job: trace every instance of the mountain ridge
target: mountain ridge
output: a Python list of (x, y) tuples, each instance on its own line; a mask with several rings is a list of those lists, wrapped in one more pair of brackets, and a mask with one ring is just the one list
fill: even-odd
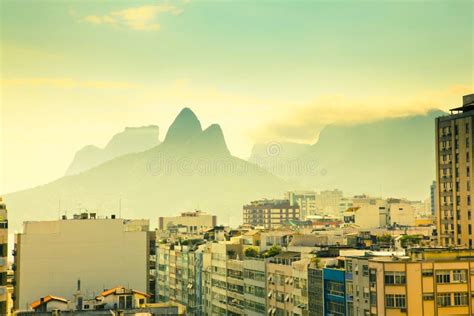
[(71, 175), (80, 173), (97, 166), (107, 161), (126, 154), (143, 151), (151, 148), (160, 144), (159, 137), (159, 127), (155, 125), (147, 125), (149, 126), (135, 127), (127, 127), (121, 132), (114, 135), (107, 143), (104, 148), (100, 148), (94, 145), (87, 145), (75, 153), (73, 160), (66, 171), (65, 175)]
[[(58, 218), (60, 214), (67, 210), (87, 209), (92, 210), (117, 210), (120, 200), (124, 214), (128, 217), (134, 217), (156, 219), (160, 216), (167, 216), (191, 208), (199, 208), (217, 215), (220, 223), (241, 222), (241, 206), (251, 200), (271, 196), (280, 196), (284, 190), (288, 189), (286, 182), (255, 165), (231, 155), (227, 148), (222, 130), (219, 125), (213, 124), (203, 131), (200, 127), (200, 122), (194, 120), (195, 114), (189, 108), (184, 115), (179, 114), (162, 143), (145, 151), (123, 155), (110, 160), (79, 174), (66, 176), (44, 185), (6, 195), (5, 199), (12, 214), (12, 227), (19, 229), (21, 221)], [(189, 128), (190, 121), (193, 127)]]

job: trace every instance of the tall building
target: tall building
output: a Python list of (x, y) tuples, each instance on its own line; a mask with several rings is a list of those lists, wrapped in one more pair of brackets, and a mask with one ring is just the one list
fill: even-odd
[(242, 245), (238, 242), (232, 242), (227, 241), (223, 242), (210, 244), (203, 255), (203, 304), (205, 311), (205, 315), (244, 315), (244, 302), (245, 304), (243, 277)]
[(473, 221), (471, 202), (471, 189), (473, 165), (473, 138), (474, 94), (463, 96), (463, 105), (450, 110), (450, 115), (436, 118), (436, 145), (437, 201), (438, 209), (437, 219), (438, 241), (443, 246), (451, 245), (472, 247), (473, 243), (472, 227)]
[(263, 227), (267, 229), (271, 229), (283, 225), (289, 221), (294, 220), (300, 220), (300, 210), (299, 205), (291, 204), (289, 200), (271, 200), (263, 199), (265, 200), (253, 201), (248, 205), (244, 205), (243, 210), (243, 223), (247, 225)]
[(0, 196), (0, 315), (6, 315), (8, 308), (7, 278), (8, 260), (8, 221), (6, 205)]
[(252, 316), (258, 316), (267, 313), (266, 304), (266, 295), (267, 291), (266, 286), (267, 279), (266, 278), (266, 263), (265, 259), (259, 258), (246, 258), (243, 262), (244, 297), (245, 303), (245, 315)]
[(267, 278), (268, 282), (267, 291), (267, 305), (269, 315), (307, 315), (308, 295), (307, 283), (308, 275), (307, 268), (310, 260), (301, 258), (301, 253), (297, 252), (285, 251), (269, 259), (267, 266)]
[(181, 216), (165, 217), (159, 217), (159, 230), (165, 230), (176, 231), (183, 227), (186, 233), (197, 234), (212, 228), (217, 225), (217, 217), (198, 210), (190, 212), (184, 212), (179, 215)]
[(299, 205), (300, 209), (300, 216), (302, 220), (305, 220), (308, 215), (316, 215), (316, 191), (290, 191), (286, 193), (286, 199), (290, 200), (290, 205)]
[(112, 288), (120, 284), (153, 295), (155, 268), (152, 260), (155, 247), (152, 234), (149, 230), (149, 220), (128, 220), (116, 218), (98, 218), (93, 214), (83, 213), (72, 218), (53, 221), (24, 222), (23, 232), (16, 235), (15, 255), (15, 309), (25, 310), (29, 309), (32, 303), (39, 298), (49, 295), (59, 296), (69, 300), (75, 300), (72, 296), (76, 289), (76, 285), (80, 282), (82, 292), (92, 296), (100, 294), (105, 288)]
[(182, 304), (187, 307), (187, 315), (193, 316), (202, 314), (202, 251), (204, 240), (200, 239), (185, 240), (181, 243), (166, 243), (158, 244), (157, 249), (157, 266), (156, 301), (161, 302), (170, 302)]

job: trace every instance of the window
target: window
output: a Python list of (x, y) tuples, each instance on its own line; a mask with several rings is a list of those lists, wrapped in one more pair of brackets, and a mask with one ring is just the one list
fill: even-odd
[(441, 271), (436, 271), (436, 282), (439, 283), (450, 283), (450, 272), (445, 270), (439, 270)]
[(244, 292), (261, 298), (265, 297), (265, 289), (261, 287), (250, 285), (245, 285)]
[(423, 269), (422, 272), (422, 276), (425, 277), (432, 277), (433, 275), (433, 270), (429, 269)]
[(423, 300), (434, 300), (434, 294), (432, 293), (424, 293), (423, 296)]
[(343, 303), (332, 301), (328, 301), (327, 304), (327, 313), (336, 316), (340, 316), (345, 315), (345, 304)]
[(371, 292), (370, 295), (370, 305), (372, 306), (376, 306), (377, 298), (377, 296), (375, 292)]
[(454, 305), (457, 306), (463, 306), (468, 305), (467, 294), (468, 293), (462, 292), (457, 292), (459, 293), (454, 293)]
[(348, 296), (352, 297), (353, 295), (353, 283), (351, 281), (347, 281), (346, 284), (346, 289), (347, 287), (346, 293), (347, 291), (347, 296)]
[(466, 270), (453, 270), (453, 282), (456, 283), (466, 283), (467, 278), (466, 275), (467, 275)]
[(352, 262), (351, 260), (347, 260), (346, 263), (346, 272), (352, 272)]
[(437, 295), (437, 305), (441, 307), (451, 306), (451, 294), (449, 293), (441, 293)]
[(368, 265), (363, 265), (363, 276), (368, 276), (369, 274), (369, 269)]
[(389, 308), (406, 308), (406, 295), (396, 294), (387, 294), (385, 297), (386, 303), (386, 307)]
[(370, 269), (369, 282), (374, 283), (372, 282), (376, 282), (376, 270), (374, 269)]
[(260, 271), (252, 270), (248, 269), (244, 269), (244, 278), (251, 279), (258, 281), (265, 281), (265, 273)]
[(331, 281), (327, 281), (326, 285), (326, 289), (327, 293), (331, 295), (344, 296), (344, 287), (343, 283), (339, 282)]
[(385, 284), (388, 285), (401, 285), (406, 283), (406, 279), (405, 272), (400, 272), (396, 271), (398, 272), (385, 272)]

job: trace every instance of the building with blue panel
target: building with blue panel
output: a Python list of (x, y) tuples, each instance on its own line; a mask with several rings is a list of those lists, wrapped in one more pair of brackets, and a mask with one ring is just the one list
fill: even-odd
[(341, 316), (346, 315), (346, 306), (345, 269), (337, 267), (331, 268), (328, 267), (323, 269), (324, 291), (324, 309), (325, 315), (330, 316)]

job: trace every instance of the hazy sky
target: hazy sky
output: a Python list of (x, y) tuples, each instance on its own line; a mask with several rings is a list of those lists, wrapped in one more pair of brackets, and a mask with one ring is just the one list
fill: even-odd
[(462, 95), (473, 91), (473, 1), (257, 1), (109, 1), (9, 1), (1, 0), (1, 91), (0, 193), (26, 188), (53, 180), (63, 175), (76, 150), (88, 144), (103, 146), (111, 136), (127, 126), (160, 125), (161, 139), (181, 107), (191, 107), (205, 126), (215, 122), (222, 126), (229, 148), (234, 155), (247, 158), (254, 142), (290, 140), (309, 143), (314, 142), (322, 126), (334, 122), (356, 122), (423, 112), (430, 108), (447, 108), (460, 104)]

